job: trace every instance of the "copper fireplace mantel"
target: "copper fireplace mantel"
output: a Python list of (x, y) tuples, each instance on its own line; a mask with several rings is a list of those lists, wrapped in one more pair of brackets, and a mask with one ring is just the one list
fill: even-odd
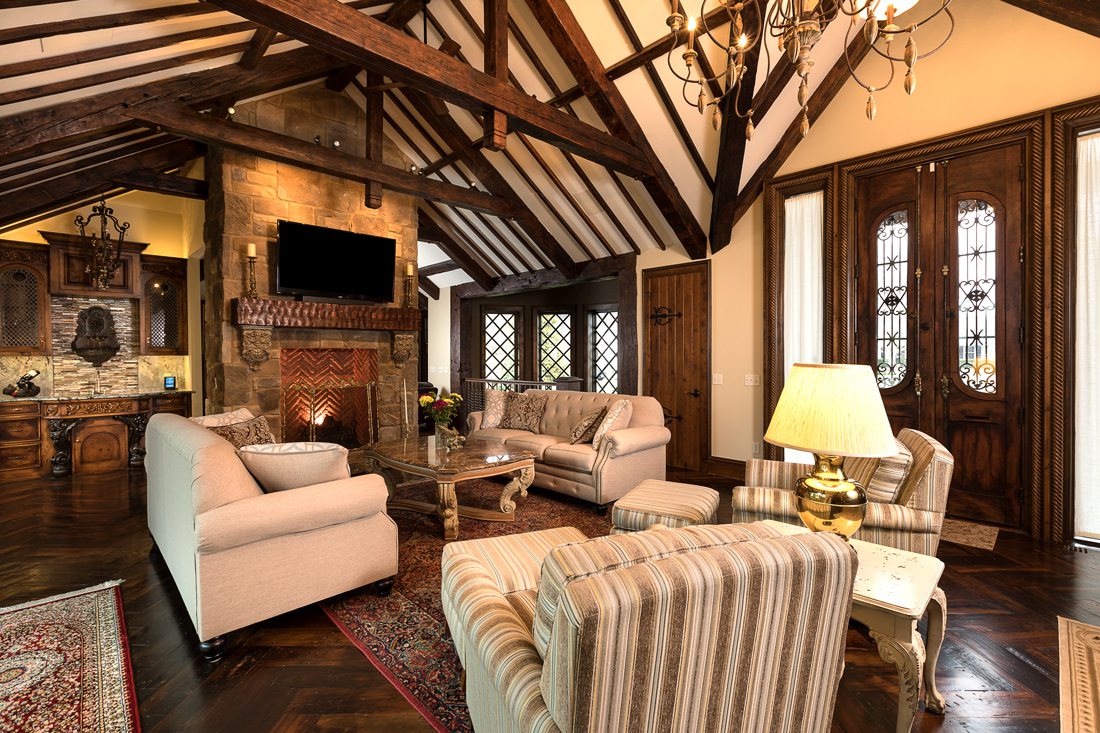
[(255, 298), (238, 298), (233, 300), (235, 324), (241, 326), (363, 330), (406, 331), (419, 331), (421, 323), (421, 311), (417, 308), (406, 308), (352, 304), (321, 303)]

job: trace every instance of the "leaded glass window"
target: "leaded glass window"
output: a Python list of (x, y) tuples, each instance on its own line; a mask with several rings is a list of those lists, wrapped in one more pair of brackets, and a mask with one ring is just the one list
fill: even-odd
[(517, 314), (508, 312), (484, 313), (484, 378), (491, 380), (516, 380), (518, 375), (517, 354)]
[(904, 379), (908, 370), (907, 355), (908, 327), (909, 226), (907, 209), (889, 213), (879, 224), (876, 233), (876, 375), (880, 390), (898, 386)]
[(993, 206), (987, 201), (979, 199), (965, 199), (958, 202), (958, 346), (959, 376), (966, 386), (978, 392), (991, 394), (997, 392), (996, 343), (996, 215)]
[(0, 347), (11, 348), (39, 348), (40, 317), (39, 308), (41, 283), (38, 275), (32, 270), (18, 265), (0, 270)]
[(617, 393), (619, 388), (618, 361), (619, 346), (618, 341), (618, 314), (616, 310), (590, 311), (589, 318), (590, 386), (593, 392)]
[(551, 382), (560, 377), (570, 376), (572, 367), (572, 349), (573, 319), (571, 313), (539, 313), (537, 323), (538, 381)]

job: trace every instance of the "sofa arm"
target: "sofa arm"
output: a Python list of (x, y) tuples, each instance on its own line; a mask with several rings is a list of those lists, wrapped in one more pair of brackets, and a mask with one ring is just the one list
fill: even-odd
[(197, 549), (200, 554), (209, 554), (275, 537), (304, 532), (342, 523), (384, 512), (388, 494), (384, 479), (374, 473), (299, 488), (254, 496), (220, 506), (196, 516)]
[(467, 434), (480, 429), (483, 419), (483, 411), (478, 411), (469, 413), (466, 420)]
[(868, 527), (938, 534), (941, 529), (944, 515), (942, 513), (910, 508), (905, 506), (889, 503), (869, 501), (863, 525)]
[(671, 440), (671, 433), (665, 426), (642, 426), (644, 427), (627, 428), (607, 433), (604, 439), (608, 444), (611, 457), (617, 457), (636, 453), (641, 451), (666, 445)]
[(799, 478), (813, 471), (815, 467), (811, 464), (792, 463), (779, 461), (756, 459), (751, 459), (746, 463), (745, 486), (762, 487), (769, 487), (793, 490)]

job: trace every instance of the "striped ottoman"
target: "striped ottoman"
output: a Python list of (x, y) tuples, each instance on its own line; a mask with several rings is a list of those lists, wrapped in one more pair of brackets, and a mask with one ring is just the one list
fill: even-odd
[(616, 502), (612, 512), (612, 535), (645, 530), (656, 523), (672, 528), (716, 523), (719, 495), (716, 490), (703, 486), (650, 479), (640, 483)]

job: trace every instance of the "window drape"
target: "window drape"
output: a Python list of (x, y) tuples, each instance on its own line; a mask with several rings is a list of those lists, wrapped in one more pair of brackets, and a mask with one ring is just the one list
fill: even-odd
[(1100, 132), (1079, 138), (1077, 148), (1076, 252), (1074, 401), (1075, 409), (1075, 535), (1100, 539), (1100, 476), (1097, 472), (1096, 455), (1100, 448)]
[[(819, 363), (823, 361), (824, 278), (823, 231), (824, 191), (815, 191), (786, 198), (784, 202), (783, 275), (783, 373), (785, 378), (794, 363)], [(785, 461), (812, 463), (812, 454), (785, 448)]]

